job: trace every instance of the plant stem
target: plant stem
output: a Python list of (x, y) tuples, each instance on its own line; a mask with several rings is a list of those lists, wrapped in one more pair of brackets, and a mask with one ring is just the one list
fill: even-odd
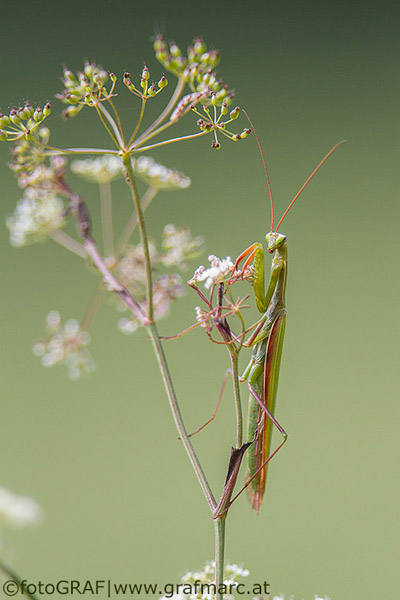
[(151, 132), (158, 127), (173, 109), (181, 94), (184, 88), (185, 84), (184, 79), (180, 78), (177, 83), (176, 87), (172, 96), (168, 104), (164, 110), (159, 116), (145, 132), (138, 138), (137, 142), (140, 143)]
[[(110, 114), (105, 107), (103, 103), (99, 103), (98, 107), (104, 115), (110, 124), (114, 132), (116, 138), (118, 142), (118, 146), (121, 148), (124, 147), (124, 140), (118, 127), (114, 120)], [(119, 125), (121, 128), (121, 123), (117, 112), (111, 100), (108, 100), (113, 108), (118, 120)], [(114, 140), (114, 136), (113, 137)]]
[(214, 520), (215, 542), (215, 572), (216, 600), (223, 600), (223, 595), (221, 592), (221, 587), (224, 581), (224, 559), (225, 537), (225, 533), (226, 513), (224, 515)]
[[(18, 590), (16, 593), (16, 588), (14, 589), (8, 588), (9, 594), (10, 596), (15, 595), (19, 592), (32, 600), (38, 600), (37, 596), (31, 593), (26, 590), (25, 586), (22, 585), (24, 580), (23, 580), (12, 570), (1, 561), (0, 562), (0, 570), (11, 580), (15, 582), (18, 586)], [(7, 593), (5, 588), (3, 585), (3, 588), (5, 591)], [(7, 581), (4, 585), (6, 586)]]
[(173, 416), (178, 432), (190, 461), (196, 474), (212, 513), (217, 504), (203, 470), (186, 430), (174, 389), (166, 358), (157, 329), (156, 324), (153, 323), (148, 326), (148, 330), (151, 339), (165, 387)]
[(87, 254), (83, 246), (77, 241), (62, 230), (58, 229), (50, 233), (49, 236), (56, 242), (65, 248), (77, 255), (83, 258), (87, 258)]
[(142, 101), (141, 110), (136, 126), (127, 145), (128, 149), (130, 147), (134, 140), (141, 124), (143, 117), (146, 105), (146, 99), (142, 97)]
[(240, 393), (238, 371), (238, 356), (236, 352), (235, 354), (231, 354), (232, 369), (233, 375), (233, 385), (235, 402), (236, 414), (237, 431), (236, 432), (236, 448), (241, 448), (243, 441), (243, 421), (241, 400)]
[(100, 189), (101, 209), (101, 217), (103, 240), (103, 249), (105, 257), (110, 258), (114, 257), (113, 229), (112, 224), (112, 204), (111, 187), (109, 182), (99, 184)]
[[(129, 240), (138, 223), (138, 219), (137, 215), (135, 211), (129, 219), (125, 226), (117, 243), (116, 248), (116, 252), (117, 258), (121, 252), (122, 252)], [(141, 204), (142, 212), (144, 213), (157, 193), (158, 189), (154, 187), (150, 186), (146, 191), (143, 196), (141, 200)]]
[(133, 169), (131, 162), (130, 155), (128, 154), (123, 156), (123, 161), (125, 168), (126, 178), (131, 190), (132, 196), (136, 210), (142, 243), (145, 261), (147, 297), (148, 305), (148, 318), (151, 324), (153, 321), (154, 309), (153, 304), (153, 300), (152, 277), (150, 256), (148, 240), (144, 217), (140, 202), (140, 200), (135, 181)]

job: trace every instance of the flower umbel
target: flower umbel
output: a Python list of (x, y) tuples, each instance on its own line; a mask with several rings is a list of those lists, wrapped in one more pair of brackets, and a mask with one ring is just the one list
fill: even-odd
[(108, 183), (123, 175), (123, 165), (121, 160), (119, 157), (112, 155), (104, 155), (98, 158), (79, 160), (73, 160), (71, 163), (71, 171), (75, 174), (89, 181), (100, 184), (104, 183)]
[(132, 159), (132, 163), (136, 176), (149, 185), (159, 190), (168, 190), (185, 189), (189, 187), (191, 183), (191, 179), (180, 172), (166, 167), (156, 162), (153, 158), (142, 156), (137, 159)]
[(80, 378), (83, 374), (92, 372), (95, 368), (95, 362), (86, 348), (90, 341), (90, 335), (86, 332), (81, 330), (79, 322), (74, 319), (69, 319), (62, 325), (60, 314), (56, 311), (51, 311), (46, 318), (46, 330), (50, 337), (37, 340), (33, 347), (34, 354), (41, 357), (42, 366), (49, 367), (59, 364), (65, 364), (67, 368), (69, 378), (73, 380)]
[(45, 241), (52, 232), (62, 227), (65, 222), (65, 214), (63, 200), (52, 192), (46, 192), (40, 188), (28, 187), (25, 191), (24, 197), (18, 203), (13, 214), (7, 218), (6, 223), (10, 233), (10, 244), (17, 247), (28, 245), (37, 242)]

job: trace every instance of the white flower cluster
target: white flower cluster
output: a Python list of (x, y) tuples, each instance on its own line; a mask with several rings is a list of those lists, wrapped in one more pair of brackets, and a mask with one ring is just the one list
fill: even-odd
[[(171, 302), (185, 295), (185, 289), (182, 284), (182, 280), (180, 276), (176, 274), (163, 274), (155, 279), (153, 283), (153, 297), (154, 317), (156, 321), (160, 320), (167, 317), (171, 308)], [(139, 326), (139, 322), (134, 317), (130, 318), (124, 317), (119, 320), (118, 327), (125, 334), (133, 334)], [(147, 304), (143, 302), (140, 304), (145, 311), (147, 308)]]
[(42, 516), (42, 511), (39, 505), (32, 499), (28, 497), (19, 496), (12, 493), (4, 487), (0, 487), (0, 528), (3, 524), (18, 527), (23, 527), (32, 524), (41, 520)]
[[(215, 583), (215, 560), (207, 563), (203, 568), (197, 571), (188, 571), (182, 576), (180, 589), (183, 590), (172, 596), (173, 600), (213, 600), (215, 597), (211, 586)], [(248, 570), (236, 564), (227, 564), (225, 567), (224, 580), (223, 584), (229, 589), (234, 589), (238, 584), (239, 577), (246, 577), (250, 574)], [(234, 600), (234, 596), (230, 594), (224, 594), (224, 600)], [(167, 600), (163, 596), (160, 600)], [(204, 586), (202, 590), (201, 586)]]
[(62, 199), (57, 196), (52, 192), (45, 192), (41, 188), (27, 187), (25, 191), (24, 196), (18, 203), (13, 214), (7, 218), (6, 223), (10, 233), (10, 244), (17, 247), (28, 245), (36, 242), (43, 241), (55, 230), (60, 228), (65, 224), (64, 207)]
[(104, 155), (95, 159), (74, 160), (71, 164), (71, 171), (76, 174), (89, 181), (101, 184), (110, 182), (123, 174), (123, 165), (120, 157), (113, 155)]
[(189, 187), (191, 183), (190, 178), (175, 170), (166, 167), (156, 162), (153, 158), (142, 156), (135, 160), (132, 158), (132, 165), (136, 174), (139, 178), (150, 186), (157, 188), (159, 190), (168, 190), (185, 189)]
[(178, 228), (171, 224), (164, 227), (163, 234), (162, 247), (165, 252), (162, 258), (162, 263), (166, 266), (177, 266), (183, 270), (187, 269), (187, 261), (198, 257), (203, 252), (204, 246), (204, 238), (200, 236), (192, 237), (190, 229), (186, 227), (180, 227)]
[(49, 165), (41, 164), (37, 166), (32, 170), (23, 170), (17, 174), (18, 180), (18, 184), (22, 189), (31, 186), (41, 190), (45, 193), (53, 192), (56, 193), (59, 188), (59, 179), (63, 178), (65, 174), (67, 162), (66, 158), (61, 156), (50, 157)]
[(214, 284), (220, 281), (223, 281), (225, 277), (231, 270), (233, 266), (233, 262), (229, 256), (224, 259), (221, 259), (211, 254), (208, 258), (211, 266), (207, 269), (202, 265), (197, 268), (192, 278), (188, 283), (191, 285), (196, 285), (200, 282), (205, 282), (204, 285), (207, 290)]
[(83, 374), (92, 372), (95, 368), (95, 362), (86, 348), (90, 341), (90, 334), (81, 330), (79, 322), (74, 319), (69, 319), (62, 325), (60, 314), (56, 311), (51, 311), (46, 318), (46, 329), (50, 337), (47, 339), (41, 339), (36, 341), (33, 347), (34, 354), (41, 357), (41, 364), (45, 367), (50, 367), (59, 364), (65, 364), (67, 368), (69, 379), (74, 380), (80, 378)]
[[(204, 242), (202, 237), (192, 237), (190, 230), (185, 227), (178, 228), (173, 225), (168, 225), (164, 228), (163, 237), (163, 253), (158, 253), (155, 244), (150, 241), (149, 246), (150, 260), (153, 271), (161, 265), (165, 267), (172, 267), (176, 266), (183, 270), (187, 267), (187, 261), (201, 254)], [(146, 277), (143, 247), (140, 245), (128, 247), (118, 262), (115, 268), (116, 276), (123, 286), (130, 290), (145, 312), (147, 311), (146, 290)], [(164, 318), (169, 314), (172, 302), (186, 294), (180, 275), (176, 274), (163, 274), (156, 277), (153, 282), (153, 296), (154, 316), (157, 321)], [(119, 329), (126, 334), (133, 334), (141, 324), (133, 316), (120, 318), (118, 325)], [(116, 297), (117, 307), (122, 311), (126, 311), (126, 305)]]

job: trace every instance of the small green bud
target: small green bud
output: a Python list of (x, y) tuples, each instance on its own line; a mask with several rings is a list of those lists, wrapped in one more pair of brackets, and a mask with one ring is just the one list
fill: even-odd
[(207, 49), (203, 39), (200, 37), (198, 37), (193, 40), (193, 49), (196, 54), (202, 54), (207, 51), (205, 50)]
[(246, 137), (251, 133), (251, 129), (247, 128), (245, 128), (240, 135), (240, 139), (244, 139)]
[(65, 99), (70, 105), (76, 104), (80, 101), (80, 97), (76, 95), (69, 93), (65, 95)]
[(16, 110), (15, 109), (11, 109), (9, 117), (10, 119), (13, 124), (18, 125), (20, 122), (20, 118), (18, 115)]
[(63, 72), (64, 78), (68, 80), (75, 80), (75, 76), (73, 72), (66, 67), (64, 67)]
[(211, 145), (212, 148), (216, 149), (220, 149), (221, 147), (220, 143), (214, 140)]
[(175, 42), (171, 42), (170, 45), (170, 54), (175, 58), (181, 57), (182, 55), (182, 53), (180, 49)]
[(152, 97), (156, 95), (156, 89), (154, 85), (153, 85), (149, 87), (147, 92), (148, 96)]
[(51, 112), (51, 108), (50, 103), (47, 103), (44, 107), (43, 111), (44, 117), (48, 117), (49, 116)]
[(168, 81), (165, 76), (162, 76), (160, 80), (158, 82), (158, 87), (162, 89), (168, 85)]
[(224, 101), (221, 106), (221, 113), (222, 115), (226, 115), (228, 112), (227, 104), (226, 101)]
[(44, 118), (42, 109), (39, 107), (37, 107), (34, 112), (34, 113), (33, 117), (36, 122), (39, 122), (43, 120), (43, 118)]
[(140, 84), (140, 86), (143, 88), (141, 89), (145, 89), (147, 85), (147, 81), (146, 80), (142, 78)]
[(230, 117), (232, 120), (236, 119), (239, 115), (240, 111), (240, 107), (236, 106), (230, 113)]
[(84, 72), (89, 78), (93, 76), (94, 70), (93, 65), (88, 62), (85, 62)]
[(142, 71), (141, 78), (145, 80), (147, 80), (151, 77), (150, 76), (149, 70), (147, 66), (145, 66)]
[(218, 102), (218, 100), (216, 95), (213, 91), (211, 94), (211, 102), (213, 106), (217, 106)]
[(110, 73), (109, 75), (110, 77), (110, 81), (111, 79), (112, 83), (116, 83), (117, 79), (117, 77), (114, 73)]
[(8, 135), (6, 131), (0, 129), (0, 141), (5, 141), (7, 139)]
[(8, 126), (10, 123), (10, 119), (8, 115), (0, 114), (0, 128), (3, 127)]

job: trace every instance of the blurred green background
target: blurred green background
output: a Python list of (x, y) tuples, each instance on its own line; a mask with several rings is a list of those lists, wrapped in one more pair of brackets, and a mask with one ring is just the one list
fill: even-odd
[[(289, 240), (288, 320), (277, 412), (278, 419), (289, 432), (289, 442), (271, 467), (268, 491), (260, 515), (251, 514), (244, 496), (230, 511), (227, 533), (227, 557), (250, 568), (252, 582), (267, 580), (273, 593), (293, 594), (297, 600), (327, 594), (334, 600), (393, 598), (399, 588), (399, 455), (400, 451), (398, 385), (399, 283), (398, 275), (399, 183), (399, 4), (394, 2), (260, 1), (245, 3), (133, 1), (52, 3), (2, 1), (1, 70), (0, 108), (5, 112), (25, 99), (42, 104), (59, 91), (62, 63), (77, 71), (87, 57), (120, 75), (125, 70), (139, 74), (145, 60), (155, 79), (163, 70), (153, 57), (151, 37), (160, 31), (184, 48), (199, 34), (223, 54), (219, 72), (237, 91), (236, 102), (252, 116), (267, 158), (277, 210), (280, 215), (313, 168), (336, 141), (347, 140), (313, 181), (282, 227)], [(58, 309), (64, 318), (81, 318), (96, 278), (78, 259), (51, 243), (12, 250), (2, 225), (1, 353), (2, 409), (0, 446), (1, 460), (0, 484), (39, 501), (47, 516), (40, 528), (8, 533), (6, 557), (27, 580), (111, 578), (117, 581), (174, 582), (183, 571), (201, 566), (213, 556), (213, 531), (208, 509), (177, 437), (152, 352), (144, 332), (126, 338), (115, 329), (118, 316), (110, 306), (103, 306), (93, 327), (91, 349), (99, 368), (91, 378), (71, 383), (62, 367), (45, 371), (31, 352), (31, 342), (42, 334), (44, 317), (50, 309)], [(148, 212), (149, 233), (156, 240), (165, 223), (185, 224), (207, 238), (207, 253), (233, 257), (255, 240), (262, 241), (270, 221), (264, 172), (253, 136), (237, 145), (224, 140), (221, 152), (212, 152), (207, 138), (158, 150), (152, 156), (169, 166), (178, 168), (193, 178), (190, 190), (161, 195)], [(168, 344), (167, 351), (188, 429), (196, 428), (211, 414), (228, 357), (219, 346), (211, 345), (199, 330)], [(194, 441), (217, 495), (224, 479), (233, 430), (233, 408), (228, 394), (218, 419)], [(58, 102), (53, 100), (52, 141), (55, 145), (104, 145), (106, 137), (94, 118), (83, 113), (69, 124), (62, 124)], [(21, 195), (7, 166), (8, 147), (1, 145), (1, 214), (3, 222)], [(160, 329), (166, 336), (192, 323), (197, 298), (190, 292)], [(122, 183), (118, 186), (116, 226), (121, 227), (130, 209), (130, 199)], [(132, 96), (121, 93), (122, 114), (127, 123), (135, 121), (138, 106)], [(96, 187), (78, 184), (94, 213), (98, 202)], [(194, 118), (189, 114), (181, 131), (195, 131)]]

